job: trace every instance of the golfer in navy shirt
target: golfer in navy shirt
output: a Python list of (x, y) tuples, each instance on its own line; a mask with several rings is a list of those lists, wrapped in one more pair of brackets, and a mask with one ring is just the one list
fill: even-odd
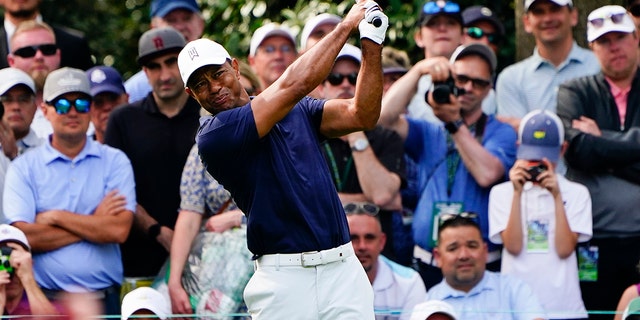
[[(373, 293), (362, 266), (353, 253), (345, 214), (320, 149), (320, 142), (330, 137), (338, 137), (350, 132), (371, 129), (379, 118), (382, 89), (381, 50), (389, 20), (373, 1), (358, 1), (340, 24), (317, 45), (297, 59), (277, 81), (257, 96), (250, 98), (241, 85), (238, 64), (221, 45), (206, 39), (195, 40), (187, 44), (178, 57), (178, 64), (188, 93), (213, 115), (205, 119), (196, 138), (201, 157), (209, 173), (229, 190), (237, 204), (248, 217), (248, 248), (255, 254), (256, 272), (245, 289), (244, 298), (253, 319), (374, 319)], [(359, 29), (363, 56), (354, 99), (316, 100), (305, 96), (328, 77), (337, 54), (355, 29)]]

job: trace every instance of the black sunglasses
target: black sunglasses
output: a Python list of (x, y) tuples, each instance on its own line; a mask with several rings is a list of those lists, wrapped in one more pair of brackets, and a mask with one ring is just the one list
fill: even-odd
[(366, 214), (372, 216), (376, 216), (379, 212), (379, 207), (374, 204), (366, 202), (356, 202), (354, 203), (347, 203), (342, 206), (344, 210), (347, 215), (356, 214)]
[(491, 84), (491, 82), (487, 80), (478, 78), (474, 78), (464, 75), (456, 75), (455, 78), (456, 83), (457, 81), (457, 85), (464, 85), (470, 81), (472, 82), (472, 86), (477, 89), (483, 89), (487, 87)]
[(614, 24), (618, 24), (622, 23), (626, 14), (627, 13), (619, 13), (615, 14), (612, 14), (606, 17), (599, 18), (595, 18), (590, 20), (588, 22), (596, 28), (598, 28), (602, 27), (607, 19), (612, 21)]
[(640, 17), (640, 4), (635, 4), (629, 8), (628, 11), (635, 17)]
[(466, 32), (466, 34), (472, 38), (476, 39), (480, 39), (485, 36), (486, 36), (488, 41), (493, 44), (497, 44), (500, 40), (500, 36), (496, 33), (488, 33), (477, 27), (469, 27)]
[(55, 54), (58, 48), (55, 44), (44, 44), (42, 45), (27, 46), (18, 49), (13, 52), (13, 55), (19, 56), (23, 58), (30, 58), (35, 56), (38, 50), (45, 56), (51, 56)]
[(332, 73), (328, 75), (327, 80), (330, 84), (335, 86), (339, 85), (343, 82), (344, 78), (347, 78), (348, 82), (352, 85), (356, 85), (358, 73), (354, 72), (347, 75), (345, 75), (337, 73)]
[(91, 99), (87, 98), (78, 98), (73, 101), (65, 98), (58, 98), (54, 100), (46, 103), (55, 108), (56, 112), (61, 115), (67, 114), (70, 110), (73, 105), (78, 113), (85, 113), (89, 112), (90, 107), (91, 103)]

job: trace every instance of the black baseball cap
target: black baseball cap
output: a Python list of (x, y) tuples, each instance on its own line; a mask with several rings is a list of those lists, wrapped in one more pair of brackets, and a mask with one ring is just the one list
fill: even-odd
[(496, 15), (494, 11), (484, 6), (477, 5), (465, 9), (462, 13), (463, 23), (464, 27), (468, 27), (477, 22), (482, 21), (486, 21), (492, 24), (496, 29), (500, 36), (505, 36), (505, 29), (502, 23)]

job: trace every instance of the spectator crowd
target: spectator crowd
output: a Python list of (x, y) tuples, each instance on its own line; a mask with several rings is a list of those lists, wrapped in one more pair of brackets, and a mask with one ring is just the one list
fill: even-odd
[(4, 23), (0, 28), (0, 316), (83, 319), (108, 315), (129, 319), (406, 319), (640, 319), (640, 211), (640, 107), (640, 0), (626, 0), (625, 6), (605, 5), (587, 14), (587, 48), (577, 44), (572, 31), (578, 23), (578, 0), (524, 0), (522, 22), (536, 46), (529, 57), (499, 70), (498, 52), (509, 35), (489, 3), (463, 8), (453, 0), (428, 0), (419, 7), (413, 38), (423, 57), (412, 64), (406, 51), (383, 45), (389, 20), (375, 1), (356, 1), (343, 17), (320, 12), (306, 22), (298, 36), (283, 21), (266, 23), (253, 31), (246, 57), (232, 57), (215, 39), (202, 38), (206, 22), (196, 0), (151, 0), (151, 27), (139, 38), (136, 60), (141, 70), (126, 80), (112, 66), (94, 65), (87, 41), (67, 29), (49, 26), (39, 10), (40, 0), (3, 0)]

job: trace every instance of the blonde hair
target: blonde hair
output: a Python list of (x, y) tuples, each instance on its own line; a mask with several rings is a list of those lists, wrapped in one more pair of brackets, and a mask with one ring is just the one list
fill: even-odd
[(48, 31), (52, 35), (55, 44), (55, 34), (53, 28), (44, 22), (40, 22), (35, 20), (29, 20), (19, 23), (14, 33), (11, 37), (11, 41), (20, 34), (26, 32), (40, 29)]

